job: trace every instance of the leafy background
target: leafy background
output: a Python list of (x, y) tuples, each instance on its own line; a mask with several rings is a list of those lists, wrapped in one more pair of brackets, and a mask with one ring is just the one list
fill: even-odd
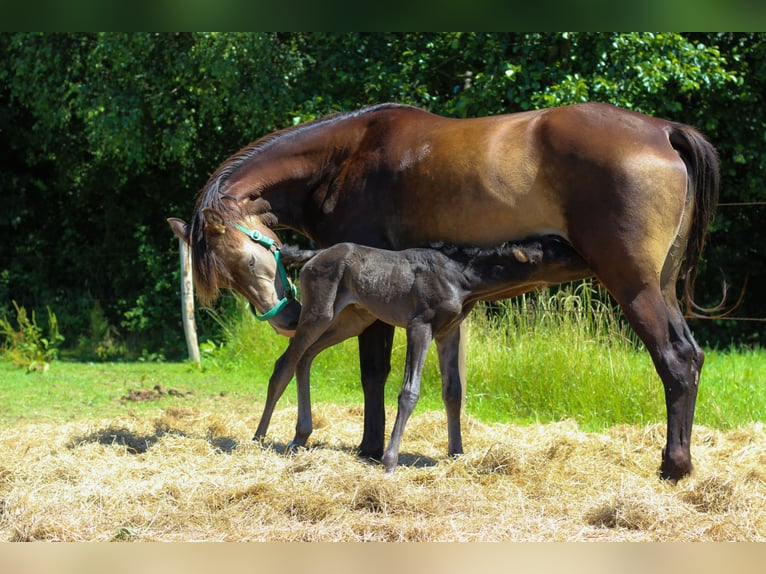
[[(198, 191), (218, 164), (243, 145), (271, 131), (329, 113), (386, 101), (414, 104), (447, 116), (468, 117), (589, 101), (603, 101), (693, 125), (702, 130), (719, 150), (722, 169), (721, 207), (713, 226), (697, 286), (697, 299), (711, 305), (719, 300), (724, 279), (734, 294), (746, 289), (736, 317), (766, 318), (763, 215), (765, 199), (766, 117), (763, 113), (766, 75), (766, 36), (757, 33), (313, 33), (0, 33), (0, 236), (0, 314), (13, 314), (13, 302), (44, 313), (49, 306), (56, 314), (69, 348), (93, 357), (182, 356), (185, 347), (179, 321), (177, 244), (164, 220), (169, 216), (189, 217)], [(692, 328), (704, 345), (763, 345), (764, 321), (692, 321)], [(217, 326), (205, 313), (200, 315), (203, 338)]]

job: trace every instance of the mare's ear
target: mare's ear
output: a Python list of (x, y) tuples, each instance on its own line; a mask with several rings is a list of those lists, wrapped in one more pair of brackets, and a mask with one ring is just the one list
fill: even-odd
[(188, 225), (182, 220), (178, 218), (168, 218), (167, 220), (172, 230), (175, 235), (186, 243), (190, 244), (188, 233)]
[(216, 236), (223, 235), (226, 231), (225, 221), (219, 212), (211, 208), (204, 208), (202, 211), (206, 224), (205, 233)]

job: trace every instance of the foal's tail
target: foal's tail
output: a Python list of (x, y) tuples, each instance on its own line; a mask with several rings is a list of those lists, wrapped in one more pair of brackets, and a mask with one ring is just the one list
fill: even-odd
[(300, 268), (322, 250), (304, 250), (294, 245), (283, 245), (280, 249), (280, 259), (287, 268), (296, 269)]
[(718, 155), (715, 149), (699, 132), (688, 126), (680, 124), (672, 124), (669, 130), (669, 142), (679, 153), (687, 166), (689, 193), (693, 195), (693, 218), (687, 241), (686, 250), (680, 269), (680, 276), (685, 282), (681, 302), (685, 306), (687, 315), (694, 315), (694, 309), (709, 313), (720, 311), (723, 307), (724, 301), (712, 308), (704, 308), (697, 305), (693, 299), (694, 288), (699, 260), (704, 247), (708, 228), (714, 217), (718, 205), (720, 177)]

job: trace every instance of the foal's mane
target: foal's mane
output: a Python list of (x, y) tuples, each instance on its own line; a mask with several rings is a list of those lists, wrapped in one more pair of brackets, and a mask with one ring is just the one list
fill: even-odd
[[(236, 219), (242, 215), (236, 199), (224, 192), (226, 182), (241, 168), (253, 158), (281, 142), (297, 137), (312, 130), (334, 124), (345, 120), (388, 109), (399, 108), (413, 108), (399, 104), (385, 103), (350, 112), (332, 114), (307, 122), (271, 133), (242, 148), (223, 162), (210, 177), (198, 196), (193, 216), (189, 224), (188, 235), (191, 244), (194, 279), (198, 297), (203, 304), (213, 301), (217, 295), (219, 287), (218, 277), (226, 278), (230, 275), (223, 262), (206, 242), (202, 209), (211, 208), (222, 214), (224, 218)], [(265, 200), (255, 199), (248, 207), (248, 215), (260, 215), (264, 225), (273, 226), (276, 222), (276, 216), (270, 213), (270, 205)]]

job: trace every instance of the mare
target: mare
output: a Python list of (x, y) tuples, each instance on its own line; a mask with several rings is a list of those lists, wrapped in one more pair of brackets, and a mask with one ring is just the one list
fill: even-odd
[(436, 342), (442, 378), (442, 396), (447, 412), (449, 455), (463, 454), (460, 420), (462, 398), (457, 339), (461, 323), (479, 300), (489, 299), (516, 286), (536, 283), (541, 286), (566, 281), (587, 271), (587, 264), (567, 244), (552, 235), (484, 250), (443, 245), (392, 251), (346, 243), (337, 244), (314, 255), (302, 268), (300, 274), (302, 309), (296, 331), (283, 355), (278, 359), (269, 383), (264, 411), (254, 438), (259, 439), (265, 436), (276, 403), (295, 373), (298, 387), (298, 420), (292, 446), (304, 446), (312, 430), (310, 399), (310, 370), (313, 359), (322, 350), (361, 333), (377, 320), (406, 329), (407, 341), (403, 384), (398, 399), (398, 412), (389, 443), (381, 459), (388, 474), (394, 471), (405, 426), (419, 398), (422, 372), (430, 342)]
[[(660, 477), (676, 481), (693, 471), (690, 444), (703, 352), (693, 337), (681, 307), (691, 308), (697, 266), (718, 200), (719, 169), (716, 151), (699, 132), (688, 126), (600, 103), (586, 103), (526, 112), (467, 119), (445, 118), (411, 106), (384, 104), (322, 118), (270, 134), (241, 149), (219, 166), (200, 192), (190, 223), (171, 218), (172, 230), (191, 246), (196, 293), (202, 303), (213, 301), (220, 287), (234, 287), (256, 305), (256, 287), (234, 281), (220, 250), (227, 244), (213, 241), (216, 232), (206, 221), (205, 208), (215, 208), (228, 220), (232, 214), (260, 215), (268, 225), (278, 224), (305, 235), (321, 247), (346, 242), (397, 250), (437, 241), (485, 247), (530, 236), (557, 235), (567, 241), (588, 265), (582, 276), (594, 275), (616, 300), (650, 354), (664, 389), (667, 414), (667, 433), (660, 466)], [(389, 372), (393, 327), (377, 320), (358, 337), (366, 416), (359, 454), (380, 459), (384, 444), (383, 386)], [(274, 327), (288, 334), (296, 328), (298, 305), (289, 305), (268, 320)], [(518, 285), (495, 297), (515, 296), (525, 290)]]

